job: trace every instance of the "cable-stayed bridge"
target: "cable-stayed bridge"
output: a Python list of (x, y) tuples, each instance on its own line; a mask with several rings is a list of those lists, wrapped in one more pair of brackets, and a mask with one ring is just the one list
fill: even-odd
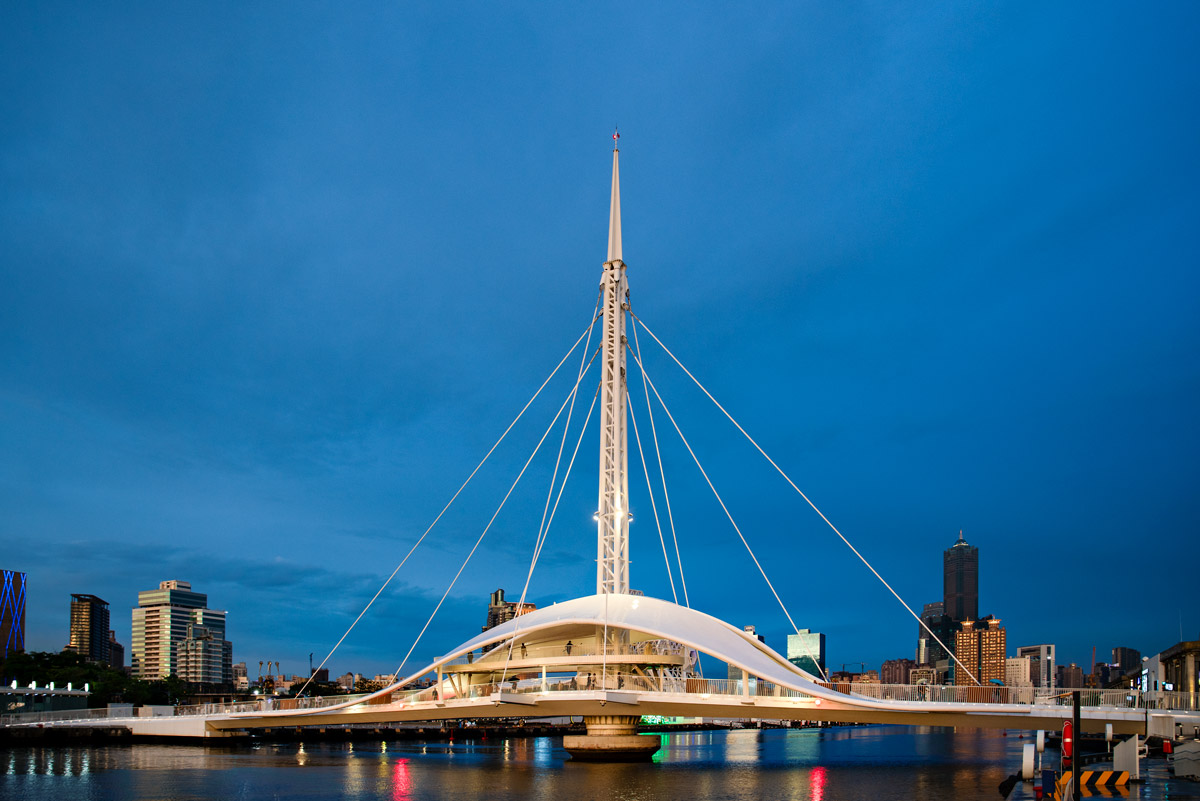
[[(687, 449), (794, 630), (793, 618), (643, 366), (638, 338), (639, 328), (660, 345), (922, 627), (924, 622), (867, 560), (632, 311), (622, 250), (618, 150), (614, 147), (608, 247), (596, 310), (591, 323), (530, 400), (530, 404), (582, 343), (582, 354), (575, 384), (537, 445), (539, 449), (565, 412), (565, 423), (551, 487), (519, 606), (524, 605), (533, 572), (592, 413), (599, 408), (600, 468), (597, 513), (596, 593), (522, 614), (467, 641), (433, 662), (405, 675), (402, 670), (491, 526), (490, 521), (405, 656), (394, 684), (370, 695), (281, 699), (180, 708), (172, 715), (120, 718), (101, 710), (9, 716), (0, 719), (5, 726), (124, 727), (142, 735), (218, 737), (253, 729), (471, 719), (583, 716), (589, 734), (566, 738), (565, 747), (577, 756), (631, 758), (654, 753), (658, 739), (636, 736), (636, 722), (644, 715), (773, 720), (881, 723), (1056, 730), (1073, 707), (1069, 692), (984, 684), (960, 661), (956, 670), (972, 682), (955, 686), (920, 685), (836, 684), (799, 668), (755, 638), (717, 618), (691, 608), (681, 564), (678, 593), (644, 444), (653, 444), (650, 463), (657, 457), (662, 501), (678, 565), (678, 547), (650, 399), (652, 395)], [(1189, 731), (1200, 723), (1196, 693), (1081, 690), (1081, 722), (1085, 731), (1172, 736), (1179, 724)], [(629, 574), (629, 528), (628, 433), (631, 424), (670, 578), (672, 601), (644, 596), (631, 589)], [(584, 377), (597, 360), (601, 378), (573, 451), (569, 451), (567, 434)], [(629, 401), (626, 354), (631, 354), (640, 372), (648, 414), (641, 430)], [(727, 663), (741, 679), (705, 679), (698, 670), (701, 654)], [(449, 507), (448, 503), (355, 621), (360, 620)], [(595, 322), (602, 323), (598, 347), (589, 352)], [(432, 687), (412, 688), (421, 677), (432, 677)]]

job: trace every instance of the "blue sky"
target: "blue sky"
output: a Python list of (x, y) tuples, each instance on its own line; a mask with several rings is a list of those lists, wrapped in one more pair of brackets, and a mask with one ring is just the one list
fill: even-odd
[[(1015, 646), (1054, 641), (1069, 662), (1125, 644), (1151, 654), (1200, 631), (1189, 593), (1197, 561), (1200, 342), (1197, 220), (1200, 12), (1190, 3), (959, 4), (767, 3), (741, 9), (699, 4), (375, 4), (9, 4), (4, 5), (0, 64), (0, 563), (29, 573), (28, 647), (53, 651), (66, 643), (69, 593), (92, 592), (110, 601), (118, 639), (126, 644), (137, 591), (182, 578), (227, 611), (237, 661), (279, 660), (292, 673), (326, 652), (590, 320), (605, 250), (612, 125), (621, 125), (624, 244), (635, 310), (914, 606), (941, 598), (941, 553), (961, 530), (981, 551), (981, 610), (1002, 617)], [(916, 624), (670, 363), (643, 342), (648, 368), (799, 625), (826, 632), (831, 665), (912, 655)], [(333, 672), (394, 670), (571, 385), (554, 382), (330, 663)], [(658, 422), (692, 605), (782, 643), (788, 624), (686, 454)], [(520, 593), (552, 470), (553, 448), (536, 460), (457, 584), (414, 658), (430, 657), (479, 631), (491, 589)], [(595, 427), (591, 428), (529, 593), (541, 605), (594, 589)], [(633, 475), (633, 585), (661, 597), (670, 593), (642, 476)]]

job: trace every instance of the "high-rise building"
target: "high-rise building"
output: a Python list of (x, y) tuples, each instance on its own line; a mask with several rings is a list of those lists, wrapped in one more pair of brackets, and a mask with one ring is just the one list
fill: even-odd
[(124, 658), (125, 650), (123, 645), (116, 641), (115, 631), (109, 630), (109, 648), (110, 654), (109, 661), (109, 665), (119, 670), (124, 670)]
[(12, 654), (23, 652), (25, 644), (25, 621), (26, 573), (0, 569), (0, 656), (6, 658)]
[(824, 674), (826, 666), (826, 639), (824, 634), (811, 631), (806, 628), (798, 630), (797, 634), (788, 635), (786, 648), (788, 660), (801, 669), (819, 678)]
[(110, 613), (108, 603), (95, 595), (87, 594), (71, 594), (69, 642), (64, 650), (79, 654), (90, 661), (106, 664), (110, 664), (111, 650), (109, 635), (110, 629)]
[(482, 627), (482, 631), (486, 631), (518, 616), (535, 610), (537, 605), (527, 602), (515, 602), (505, 601), (505, 594), (503, 589), (498, 589), (490, 595), (487, 620), (487, 624)]
[(1017, 647), (1017, 657), (1028, 657), (1030, 661), (1030, 679), (1035, 687), (1049, 689), (1054, 687), (1057, 678), (1055, 658), (1055, 646), (1051, 644), (1034, 645)]
[(956, 622), (979, 620), (978, 609), (978, 548), (970, 545), (965, 541), (960, 529), (959, 538), (951, 547), (944, 551), (944, 613)]
[(1117, 666), (1122, 674), (1127, 673), (1135, 669), (1141, 667), (1141, 655), (1139, 651), (1135, 649), (1126, 647), (1116, 647), (1112, 649), (1112, 663)]
[(132, 609), (132, 672), (135, 677), (146, 679), (162, 679), (174, 674), (189, 681), (218, 684), (232, 683), (232, 645), (225, 638), (226, 611), (207, 609), (207, 595), (192, 591), (190, 582), (171, 580), (161, 582), (158, 589), (140, 592), (138, 596), (139, 607)]
[(881, 667), (880, 676), (882, 684), (909, 684), (911, 672), (917, 665), (912, 659), (902, 658), (885, 661)]
[[(186, 637), (175, 645), (177, 674), (185, 682), (203, 684), (229, 684), (233, 682), (231, 651), (228, 642), (224, 640), (224, 613), (220, 614), (219, 627), (211, 625), (217, 620), (209, 617), (209, 625), (201, 625), (196, 622), (188, 622)], [(207, 610), (192, 610), (191, 614), (198, 620)]]
[[(948, 659), (949, 650), (953, 648), (955, 632), (958, 627), (957, 622), (944, 613), (944, 602), (925, 603), (921, 616), (921, 621), (918, 625), (918, 637), (915, 662), (919, 665), (932, 666), (943, 660)], [(939, 644), (939, 640), (945, 647)]]
[(955, 654), (957, 661), (953, 669), (955, 685), (973, 685), (976, 680), (985, 685), (994, 680), (1002, 683), (1005, 679), (1006, 630), (1000, 625), (1000, 619), (990, 616), (978, 621), (963, 621), (956, 637)]

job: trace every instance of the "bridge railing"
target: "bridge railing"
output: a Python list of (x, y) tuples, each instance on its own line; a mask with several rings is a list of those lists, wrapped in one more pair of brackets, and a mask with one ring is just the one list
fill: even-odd
[[(536, 659), (552, 657), (591, 657), (616, 656), (684, 656), (686, 651), (685, 647), (677, 643), (661, 640), (651, 640), (636, 643), (612, 646), (605, 652), (592, 646), (584, 646), (579, 644), (543, 646), (526, 646), (523, 651), (520, 644), (511, 650), (511, 659), (516, 660)], [(508, 646), (504, 645), (484, 652), (481, 656), (471, 655), (456, 658), (445, 663), (446, 666), (460, 666), (488, 659), (502, 658), (508, 654)]]
[[(545, 678), (514, 678), (503, 682), (473, 685), (464, 691), (467, 698), (489, 698), (501, 693), (537, 693), (594, 690), (608, 690), (638, 692), (664, 692), (703, 695), (774, 697), (781, 698), (808, 698), (808, 694), (752, 677), (747, 686), (740, 680), (642, 675), (618, 672), (596, 672)], [(852, 696), (888, 701), (966, 704), (998, 704), (1070, 707), (1073, 702), (1070, 689), (1047, 690), (1031, 687), (928, 685), (895, 685), (835, 682), (821, 684), (829, 689)], [(1176, 692), (1142, 693), (1132, 690), (1082, 689), (1081, 702), (1084, 707), (1100, 707), (1138, 709), (1197, 710), (1200, 695)], [(432, 687), (420, 690), (394, 694), (390, 700), (417, 703), (438, 700), (438, 688)]]
[(15, 725), (26, 725), (51, 722), (104, 720), (110, 718), (110, 710), (106, 708), (92, 708), (88, 709), (62, 710), (21, 713), (0, 715), (0, 726)]
[[(604, 671), (596, 673), (513, 679), (509, 681), (472, 686), (464, 690), (466, 699), (492, 698), (502, 693), (545, 693), (596, 690), (675, 693), (706, 696), (768, 696), (778, 698), (809, 698), (807, 694), (752, 677), (749, 681), (663, 675), (642, 675)], [(991, 686), (894, 685), (834, 682), (823, 686), (850, 696), (888, 701), (966, 704), (1012, 704), (1071, 708), (1073, 690)], [(1200, 711), (1200, 694), (1185, 692), (1081, 689), (1081, 705), (1090, 707)], [(213, 703), (176, 707), (169, 714), (180, 715), (218, 715), (231, 713), (309, 710), (362, 701), (368, 696), (362, 695), (295, 698), (269, 698), (221, 704)], [(100, 708), (0, 715), (0, 725), (25, 725), (98, 722), (138, 716), (137, 710)], [(448, 683), (443, 686), (402, 690), (365, 702), (370, 705), (395, 703), (418, 704), (449, 700), (455, 696)]]

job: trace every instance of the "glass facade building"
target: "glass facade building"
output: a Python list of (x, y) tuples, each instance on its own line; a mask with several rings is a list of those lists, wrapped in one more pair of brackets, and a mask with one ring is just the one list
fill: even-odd
[(824, 674), (826, 666), (826, 639), (824, 634), (810, 631), (809, 629), (800, 629), (797, 634), (787, 635), (787, 659), (801, 669), (819, 678)]
[(978, 548), (970, 545), (964, 540), (961, 531), (958, 540), (949, 548), (944, 551), (944, 614), (956, 622), (979, 620), (978, 587)]
[(6, 658), (11, 654), (23, 652), (25, 645), (25, 623), (26, 573), (8, 570), (0, 570), (0, 656)]

